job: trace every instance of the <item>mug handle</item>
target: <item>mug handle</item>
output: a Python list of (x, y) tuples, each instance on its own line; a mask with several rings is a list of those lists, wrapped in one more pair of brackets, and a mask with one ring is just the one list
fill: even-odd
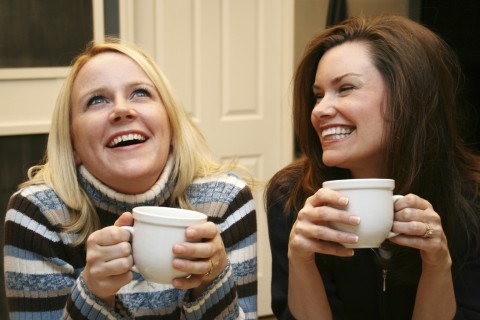
[(132, 226), (119, 226), (124, 229), (125, 229), (131, 233), (131, 234), (133, 238), (134, 232), (134, 227)]
[[(393, 195), (393, 200), (394, 204), (398, 199), (405, 197), (402, 195)], [(397, 233), (390, 231), (387, 237), (387, 238), (391, 238), (395, 236), (399, 235), (399, 233)]]
[[(120, 226), (120, 228), (122, 228), (130, 232), (132, 237), (133, 237), (134, 233), (134, 227), (132, 226)], [(134, 264), (131, 269), (133, 271), (137, 273), (140, 273)]]

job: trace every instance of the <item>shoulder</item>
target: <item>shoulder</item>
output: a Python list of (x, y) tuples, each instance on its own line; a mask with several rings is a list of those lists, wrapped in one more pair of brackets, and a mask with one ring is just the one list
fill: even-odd
[(303, 178), (305, 174), (306, 167), (305, 166), (305, 161), (296, 160), (298, 161), (293, 162), (279, 171), (273, 175), (269, 181), (265, 190), (265, 197), (268, 205), (273, 201), (287, 197), (292, 191), (297, 186), (302, 183)]
[(234, 173), (227, 173), (223, 174), (195, 179), (191, 185), (187, 189), (187, 195), (192, 204), (200, 202), (208, 202), (212, 201), (226, 203), (230, 203), (243, 189), (250, 190), (244, 181)]
[[(69, 215), (64, 213), (68, 211), (66, 206), (53, 189), (43, 183), (38, 185), (32, 185), (25, 187), (14, 193), (10, 199), (8, 207), (7, 215), (21, 214), (39, 220), (47, 218), (49, 224), (56, 225), (63, 224), (68, 220)], [(58, 215), (59, 211), (60, 212), (65, 214)]]
[(306, 159), (301, 159), (295, 161), (283, 168), (273, 175), (268, 184), (268, 188), (276, 188), (289, 189), (301, 179), (305, 175), (306, 165)]
[(239, 176), (234, 173), (226, 173), (213, 176), (205, 177), (195, 179), (191, 185), (187, 189), (186, 193), (191, 205), (197, 210), (206, 213), (210, 216), (222, 216), (227, 213), (243, 208), (243, 210), (251, 211), (254, 210), (253, 196), (249, 187)]

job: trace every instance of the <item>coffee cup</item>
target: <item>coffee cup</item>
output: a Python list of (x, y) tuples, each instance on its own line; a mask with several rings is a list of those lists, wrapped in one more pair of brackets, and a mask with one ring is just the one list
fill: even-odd
[(360, 217), (360, 224), (355, 226), (342, 223), (331, 222), (331, 227), (336, 230), (353, 233), (358, 236), (358, 241), (356, 244), (344, 243), (341, 244), (348, 248), (378, 248), (385, 239), (398, 235), (391, 231), (393, 225), (394, 209), (394, 202), (403, 196), (397, 195), (393, 195), (393, 190), (395, 186), (394, 180), (390, 179), (348, 179), (344, 180), (340, 180), (324, 181), (323, 187), (335, 190), (347, 196), (349, 200), (348, 204), (346, 208), (342, 208)]
[(176, 243), (187, 242), (185, 235), (187, 227), (207, 221), (207, 216), (199, 212), (178, 208), (151, 206), (133, 207), (134, 225), (121, 227), (127, 230), (132, 234), (132, 253), (134, 262), (134, 266), (133, 270), (139, 272), (148, 281), (165, 284), (171, 283), (174, 278), (185, 277), (189, 275), (173, 268), (172, 263), (174, 258), (173, 247)]

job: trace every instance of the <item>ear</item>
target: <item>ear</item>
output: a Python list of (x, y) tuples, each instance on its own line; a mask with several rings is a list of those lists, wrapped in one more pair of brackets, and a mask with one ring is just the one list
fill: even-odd
[(82, 164), (82, 161), (80, 157), (76, 151), (77, 150), (73, 149), (73, 155), (76, 166), (78, 166)]

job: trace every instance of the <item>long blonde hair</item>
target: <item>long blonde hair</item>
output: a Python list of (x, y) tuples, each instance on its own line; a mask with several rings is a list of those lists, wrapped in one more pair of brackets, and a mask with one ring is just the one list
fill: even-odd
[(76, 233), (78, 237), (74, 240), (74, 246), (84, 243), (89, 235), (100, 227), (99, 220), (95, 208), (79, 184), (77, 178), (77, 170), (74, 159), (71, 131), (71, 96), (73, 84), (81, 68), (96, 55), (106, 52), (117, 52), (125, 55), (138, 64), (154, 84), (160, 95), (170, 120), (174, 143), (172, 149), (174, 160), (173, 176), (177, 179), (172, 193), (171, 200), (179, 203), (181, 207), (190, 208), (185, 191), (195, 178), (208, 176), (232, 170), (236, 167), (233, 162), (223, 165), (215, 161), (208, 145), (202, 134), (186, 112), (175, 95), (168, 81), (159, 69), (153, 59), (135, 45), (121, 42), (116, 39), (109, 39), (102, 43), (90, 43), (82, 54), (75, 59), (71, 69), (58, 95), (52, 118), (45, 159), (43, 164), (31, 167), (28, 172), (29, 180), (21, 184), (20, 188), (36, 184), (45, 184), (51, 187), (72, 212), (72, 217), (70, 222), (63, 226), (65, 232)]

